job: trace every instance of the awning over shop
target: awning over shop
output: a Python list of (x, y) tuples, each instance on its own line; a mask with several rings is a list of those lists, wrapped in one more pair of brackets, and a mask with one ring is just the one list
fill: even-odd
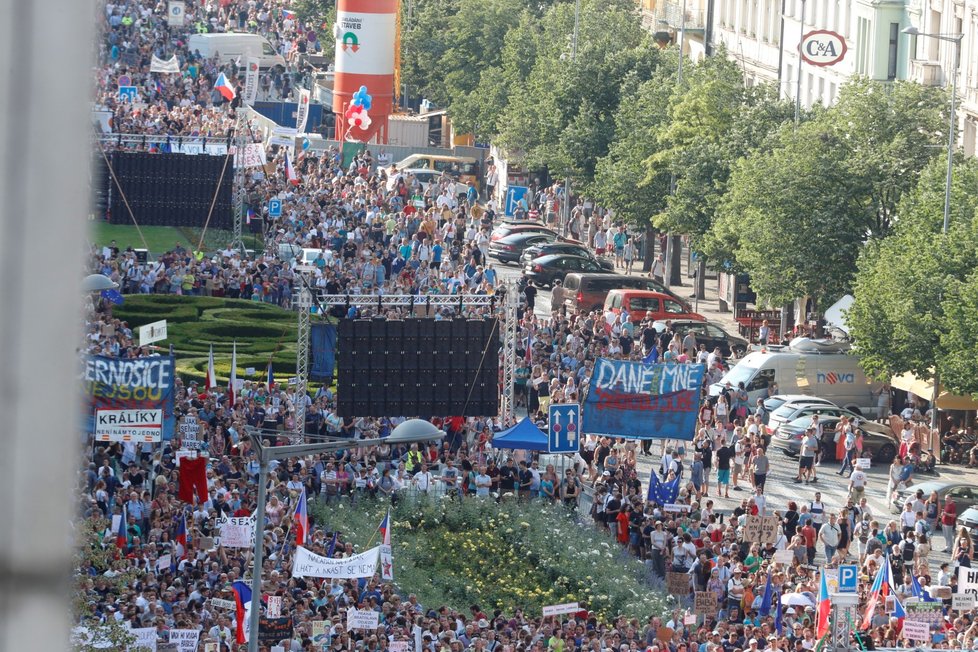
[[(913, 374), (908, 372), (892, 378), (890, 386), (909, 392), (928, 401), (932, 400), (934, 393), (934, 386), (933, 379), (919, 379)], [(941, 386), (936, 406), (942, 410), (978, 410), (978, 401), (970, 397), (953, 394)]]

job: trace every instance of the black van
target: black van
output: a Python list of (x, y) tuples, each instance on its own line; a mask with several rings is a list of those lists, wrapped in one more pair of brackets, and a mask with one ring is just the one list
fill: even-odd
[(693, 309), (688, 302), (666, 288), (662, 284), (647, 277), (605, 274), (572, 272), (567, 274), (562, 285), (554, 287), (552, 294), (552, 309), (566, 308), (570, 312), (589, 312), (602, 309), (607, 295), (611, 289), (631, 289), (655, 291), (669, 295), (678, 301), (691, 313)]

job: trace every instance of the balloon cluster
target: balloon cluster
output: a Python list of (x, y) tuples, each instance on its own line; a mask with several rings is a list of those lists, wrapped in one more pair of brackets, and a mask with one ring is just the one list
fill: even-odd
[(368, 113), (372, 105), (372, 98), (367, 92), (366, 86), (361, 86), (352, 96), (351, 102), (346, 112), (345, 116), (350, 127), (355, 127), (366, 131), (371, 125), (371, 120)]

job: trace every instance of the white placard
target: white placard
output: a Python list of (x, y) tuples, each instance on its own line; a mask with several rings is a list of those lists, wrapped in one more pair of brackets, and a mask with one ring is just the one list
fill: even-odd
[(786, 549), (784, 550), (776, 550), (773, 556), (772, 559), (775, 563), (791, 565), (793, 563), (794, 557), (794, 551)]
[(668, 503), (663, 506), (663, 510), (667, 512), (681, 512), (688, 511), (691, 506), (683, 504)]
[(167, 320), (161, 320), (144, 325), (139, 327), (139, 345), (144, 346), (158, 341), (167, 339)]
[(309, 114), (310, 90), (300, 88), (298, 91), (298, 100), (296, 118), (296, 133), (301, 134), (305, 133)]
[(971, 568), (960, 566), (958, 580), (958, 592), (978, 595), (978, 568)]
[(579, 603), (577, 602), (570, 603), (566, 603), (555, 605), (543, 606), (543, 616), (546, 617), (571, 613), (575, 613), (580, 610)]
[(255, 375), (256, 371), (256, 367), (246, 367), (245, 370), (245, 374), (250, 376), (251, 375)]
[(259, 83), (260, 61), (257, 57), (248, 57), (245, 61), (245, 81), (243, 97), (244, 103), (249, 106), (253, 105), (257, 97), (257, 92)]
[(976, 595), (972, 593), (956, 593), (952, 595), (952, 609), (958, 611), (966, 611), (974, 609), (976, 606)]
[(410, 643), (406, 641), (393, 641), (388, 644), (388, 648), (389, 652), (410, 652)]
[(683, 625), (695, 625), (698, 617), (694, 614), (686, 614), (683, 619)]
[(221, 516), (216, 519), (216, 525), (220, 533), (220, 545), (229, 548), (254, 548), (256, 536), (256, 517), (253, 515), (249, 517), (237, 517)]
[(864, 469), (870, 469), (872, 464), (871, 458), (857, 458), (854, 462), (855, 468)]
[(375, 574), (379, 558), (380, 545), (362, 553), (347, 558), (337, 559), (329, 558), (315, 554), (301, 546), (297, 546), (294, 558), (292, 577), (308, 577), (346, 579), (356, 579), (371, 577)]
[(114, 410), (99, 409), (95, 414), (95, 441), (136, 442), (160, 442), (162, 438), (163, 424), (163, 409), (136, 409)]
[(234, 168), (250, 168), (263, 167), (267, 162), (267, 158), (264, 147), (261, 143), (253, 143), (251, 144), (245, 144), (242, 151), (243, 153), (239, 155), (236, 147), (231, 147), (234, 151)]
[(915, 621), (905, 620), (903, 627), (903, 635), (906, 639), (921, 642), (928, 642), (931, 640), (930, 629), (930, 623), (922, 621)]
[(196, 652), (200, 633), (200, 630), (194, 629), (170, 629), (169, 634), (168, 643), (177, 643), (177, 649), (181, 652)]
[(171, 554), (167, 553), (159, 557), (156, 562), (155, 566), (156, 572), (162, 572), (169, 569), (171, 566)]
[(372, 610), (357, 610), (351, 607), (347, 612), (347, 631), (356, 629), (363, 630), (376, 630), (379, 625), (379, 613)]
[(236, 605), (235, 601), (231, 600), (224, 599), (218, 598), (211, 598), (210, 601), (211, 606), (215, 608), (226, 609), (236, 609)]
[(170, 0), (168, 4), (167, 22), (170, 27), (180, 27), (184, 26), (185, 20), (185, 2), (182, 0)]
[(267, 617), (272, 618), (277, 618), (281, 617), (282, 609), (282, 597), (273, 595), (274, 596), (268, 596), (267, 601)]
[(187, 415), (182, 418), (178, 427), (180, 434), (180, 438), (184, 446), (195, 449), (200, 447), (199, 434), (201, 427), (196, 416)]
[(128, 650), (141, 650), (141, 652), (148, 650), (155, 652), (157, 647), (157, 629), (154, 627), (146, 628), (129, 628), (128, 633), (135, 637), (135, 641), (128, 647)]

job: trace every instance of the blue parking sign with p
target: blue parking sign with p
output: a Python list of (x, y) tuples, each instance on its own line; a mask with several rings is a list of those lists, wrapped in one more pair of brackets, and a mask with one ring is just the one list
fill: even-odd
[(282, 211), (282, 203), (280, 199), (270, 199), (268, 205), (268, 213), (269, 217), (274, 218), (281, 217)]
[(858, 567), (855, 565), (841, 565), (839, 568), (839, 576), (838, 593), (856, 593), (858, 584)]

